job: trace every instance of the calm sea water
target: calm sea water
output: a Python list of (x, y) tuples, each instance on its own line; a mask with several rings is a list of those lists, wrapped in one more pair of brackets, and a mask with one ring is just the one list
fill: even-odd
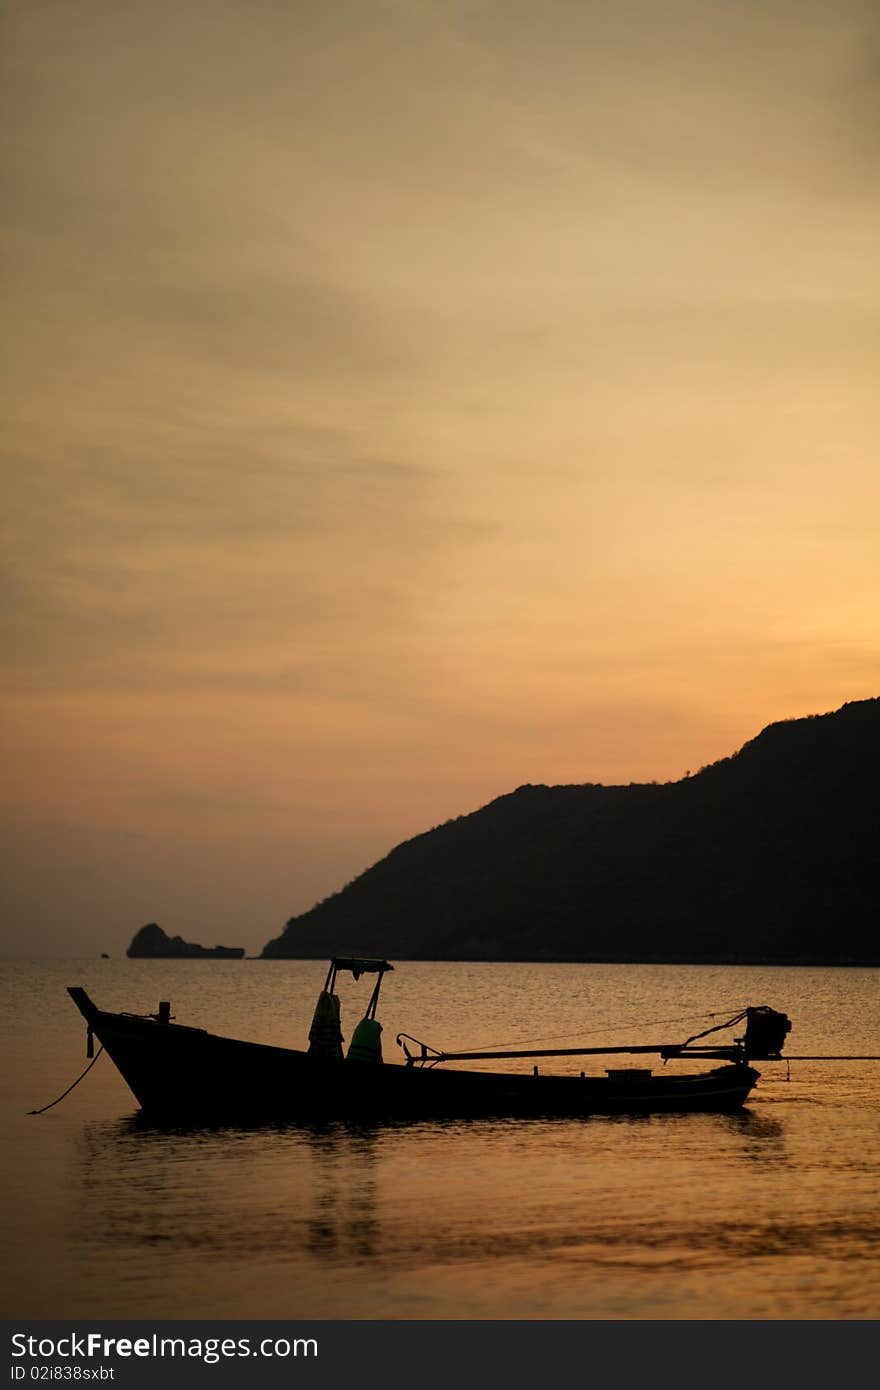
[[(2, 1188), (5, 1316), (26, 1318), (669, 1319), (869, 1319), (880, 1315), (880, 1063), (793, 1062), (760, 1064), (762, 1080), (744, 1112), (734, 1116), (592, 1117), (584, 1121), (468, 1122), (368, 1128), (349, 1126), (163, 1133), (137, 1124), (135, 1102), (105, 1055), (68, 1099), (41, 1117), (26, 1113), (57, 1096), (84, 1068), (85, 1027), (64, 989), (82, 983), (100, 1007), (146, 1013), (168, 998), (178, 1021), (253, 1040), (303, 1048), (323, 963), (87, 961), (2, 962), (5, 1148)], [(700, 1016), (766, 1002), (792, 1016), (789, 1052), (880, 1053), (880, 973), (874, 970), (512, 964), (400, 963), (383, 987), (386, 1058), (396, 1057), (394, 1034), (402, 1030), (448, 1048), (547, 1041), (549, 1046), (683, 1039), (711, 1021)], [(359, 1016), (373, 981), (340, 981), (347, 1036)]]

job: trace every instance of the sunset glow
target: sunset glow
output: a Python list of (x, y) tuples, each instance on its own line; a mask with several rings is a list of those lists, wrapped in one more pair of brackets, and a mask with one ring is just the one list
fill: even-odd
[(6, 304), (5, 463), (7, 950), (19, 954), (120, 953), (141, 923), (258, 952), (290, 916), (339, 888), (400, 841), (526, 783), (668, 781), (732, 752), (769, 722), (880, 694), (880, 392), (880, 194), (876, 174), (878, 9), (862, 1), (731, 0), (395, 0), (113, 5), (10, 3), (3, 66)]

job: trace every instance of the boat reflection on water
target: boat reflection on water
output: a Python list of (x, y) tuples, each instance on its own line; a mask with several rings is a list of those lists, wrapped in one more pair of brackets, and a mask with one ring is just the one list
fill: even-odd
[[(592, 1184), (608, 1182), (602, 1165), (614, 1161), (619, 1180), (621, 1164), (609, 1150), (636, 1143), (673, 1153), (682, 1139), (723, 1164), (785, 1165), (784, 1126), (779, 1120), (746, 1111), (701, 1117), (626, 1115), (573, 1121), (423, 1121), (413, 1125), (308, 1124), (183, 1129), (157, 1126), (137, 1115), (121, 1121), (87, 1124), (80, 1134), (79, 1198), (73, 1206), (95, 1250), (162, 1251), (164, 1258), (193, 1254), (287, 1262), (303, 1256), (323, 1263), (372, 1261), (389, 1254), (447, 1248), (452, 1226), (468, 1217), (468, 1241), (481, 1244), (480, 1227), (513, 1229), (536, 1189), (534, 1152), (543, 1151), (545, 1166), (562, 1164), (584, 1200)], [(588, 1235), (585, 1209), (571, 1209), (567, 1235), (554, 1215), (555, 1238), (567, 1242)], [(517, 1193), (518, 1151), (522, 1157), (522, 1190)]]
[(308, 1222), (306, 1246), (310, 1252), (320, 1257), (370, 1259), (379, 1254), (378, 1185), (377, 1133), (368, 1129), (335, 1127), (331, 1130), (311, 1130), (307, 1136), (312, 1161), (310, 1206), (313, 1213)]
[(741, 1156), (751, 1163), (765, 1167), (784, 1167), (790, 1165), (790, 1159), (786, 1149), (784, 1125), (781, 1121), (752, 1109), (745, 1110), (722, 1117), (728, 1129), (743, 1140)]
[(265, 1257), (303, 1250), (325, 1255), (342, 1254), (368, 1259), (376, 1249), (377, 1129), (349, 1125), (182, 1129), (156, 1126), (137, 1115), (123, 1121), (87, 1124), (81, 1132), (79, 1174), (81, 1198), (74, 1206), (88, 1225), (93, 1245), (163, 1246), (169, 1254), (176, 1248), (212, 1250)]

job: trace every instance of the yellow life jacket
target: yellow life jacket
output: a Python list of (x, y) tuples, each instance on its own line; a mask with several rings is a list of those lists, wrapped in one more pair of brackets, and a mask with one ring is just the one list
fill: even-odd
[(343, 1040), (340, 1019), (340, 1002), (338, 996), (322, 991), (318, 998), (309, 1034), (309, 1051), (310, 1055), (342, 1060), (343, 1056), (342, 1044)]

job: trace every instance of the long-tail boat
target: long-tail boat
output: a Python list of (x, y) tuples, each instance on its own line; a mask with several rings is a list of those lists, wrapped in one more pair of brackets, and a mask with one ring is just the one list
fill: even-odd
[[(380, 958), (333, 957), (315, 1010), (306, 1051), (233, 1039), (172, 1021), (170, 1002), (161, 1002), (156, 1013), (144, 1015), (101, 1011), (81, 986), (67, 990), (87, 1022), (88, 1056), (98, 1038), (149, 1120), (181, 1124), (230, 1124), (324, 1120), (407, 1120), (471, 1116), (580, 1117), (595, 1114), (682, 1111), (732, 1111), (742, 1106), (760, 1077), (751, 1062), (778, 1058), (791, 1025), (786, 1015), (765, 1006), (751, 1007), (681, 1043), (533, 1050), (448, 1052), (399, 1033), (403, 1064), (384, 1062), (376, 1010), (383, 976), (394, 967)], [(611, 1055), (722, 1064), (692, 1072), (613, 1067), (601, 1075), (554, 1074), (539, 1067), (536, 1060)], [(344, 1053), (336, 981), (339, 972), (377, 976), (369, 1003)], [(531, 1062), (524, 1071), (471, 1069), (448, 1064), (503, 1061)], [(707, 1040), (709, 1035), (744, 1024), (742, 1035), (725, 1044)]]

